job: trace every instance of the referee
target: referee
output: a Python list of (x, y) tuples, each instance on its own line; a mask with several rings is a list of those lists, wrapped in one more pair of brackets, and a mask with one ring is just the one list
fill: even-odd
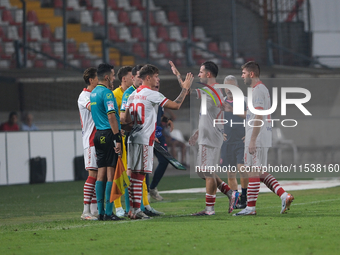
[[(92, 91), (90, 96), (92, 115), (97, 130), (94, 139), (94, 143), (96, 151), (98, 168), (98, 174), (95, 188), (96, 189), (99, 218), (99, 220), (123, 220), (114, 214), (113, 213), (113, 203), (110, 203), (110, 196), (115, 169), (118, 158), (121, 154), (122, 150), (122, 140), (120, 130), (120, 121), (117, 104), (116, 100), (112, 92), (109, 88), (113, 86), (114, 76), (114, 66), (107, 64), (100, 64), (97, 69), (98, 83), (97, 87)], [(106, 207), (104, 212), (104, 197), (106, 197)], [(105, 181), (107, 178), (106, 187), (105, 186)]]

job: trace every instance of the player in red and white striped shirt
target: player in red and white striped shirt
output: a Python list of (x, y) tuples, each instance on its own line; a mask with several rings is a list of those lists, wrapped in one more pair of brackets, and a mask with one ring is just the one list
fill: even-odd
[(95, 191), (95, 184), (97, 177), (97, 173), (98, 169), (96, 159), (96, 154), (93, 140), (96, 130), (94, 122), (92, 118), (91, 112), (90, 97), (91, 92), (97, 85), (98, 81), (97, 72), (97, 68), (89, 68), (85, 70), (83, 76), (84, 80), (87, 85), (80, 94), (78, 100), (78, 105), (82, 130), (82, 134), (84, 153), (85, 169), (88, 171), (89, 175), (84, 185), (84, 209), (81, 218), (85, 220), (97, 220), (98, 213), (96, 196)]

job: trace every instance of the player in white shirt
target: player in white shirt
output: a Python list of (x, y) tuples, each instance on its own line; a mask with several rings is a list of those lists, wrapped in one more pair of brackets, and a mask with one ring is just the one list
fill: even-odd
[[(198, 75), (201, 83), (207, 85), (200, 90), (196, 89), (197, 97), (201, 98), (202, 93), (206, 94), (206, 115), (202, 111), (204, 106), (201, 105), (201, 109), (199, 119), (198, 129), (189, 140), (189, 143), (192, 147), (197, 141), (199, 146), (197, 161), (197, 166), (199, 166), (199, 176), (206, 181), (206, 205), (205, 210), (192, 214), (192, 216), (200, 216), (215, 215), (214, 206), (216, 199), (217, 188), (229, 198), (229, 207), (228, 212), (231, 213), (236, 202), (235, 199), (236, 192), (230, 189), (228, 185), (218, 177), (216, 173), (211, 171), (211, 166), (214, 167), (219, 164), (220, 152), (223, 141), (223, 124), (213, 125), (215, 119), (223, 119), (223, 112), (220, 107), (216, 106), (214, 100), (220, 104), (219, 100), (223, 99), (223, 95), (221, 89), (215, 89), (213, 85), (217, 84), (216, 79), (218, 72), (218, 68), (216, 64), (211, 61), (206, 61), (201, 65), (199, 74)], [(173, 72), (177, 77), (179, 73), (171, 62)], [(180, 78), (177, 79), (181, 82)]]
[[(294, 199), (294, 197), (286, 192), (272, 175), (266, 172), (262, 172), (261, 166), (267, 166), (267, 156), (268, 150), (272, 145), (272, 130), (270, 118), (270, 115), (267, 116), (257, 115), (251, 112), (247, 106), (246, 123), (245, 150), (245, 155), (244, 159), (246, 167), (249, 167), (252, 171), (248, 172), (249, 178), (248, 190), (247, 199), (248, 197), (247, 207), (233, 216), (256, 215), (255, 207), (260, 187), (260, 180), (270, 189), (281, 198), (282, 203), (281, 214), (289, 210), (290, 206)], [(242, 77), (246, 85), (252, 87), (252, 103), (254, 108), (258, 110), (267, 110), (271, 108), (270, 96), (267, 88), (260, 80), (260, 67), (255, 61), (249, 61), (241, 67), (242, 69)]]
[(91, 113), (90, 96), (91, 92), (96, 86), (98, 82), (97, 69), (93, 67), (86, 69), (83, 75), (84, 80), (87, 85), (80, 94), (78, 100), (78, 105), (82, 130), (82, 139), (84, 151), (84, 155), (85, 169), (88, 171), (89, 175), (84, 185), (84, 209), (81, 218), (85, 220), (97, 220), (98, 213), (96, 196), (95, 191), (95, 184), (97, 177), (97, 173), (98, 169), (96, 159), (96, 154), (93, 140), (96, 130), (95, 125), (93, 121)]
[(152, 65), (147, 64), (140, 70), (139, 77), (143, 80), (143, 84), (131, 94), (128, 100), (125, 113), (125, 118), (126, 123), (130, 123), (132, 120), (133, 128), (128, 139), (128, 169), (131, 170), (131, 176), (129, 189), (129, 193), (132, 200), (132, 207), (129, 216), (132, 219), (149, 219), (149, 217), (142, 212), (140, 208), (142, 192), (142, 184), (146, 173), (152, 173), (153, 159), (153, 147), (156, 128), (157, 114), (159, 105), (163, 107), (178, 110), (182, 104), (189, 89), (190, 89), (193, 79), (193, 75), (188, 72), (186, 79), (183, 83), (182, 90), (174, 102), (170, 100), (160, 93), (154, 90), (160, 81), (158, 68)]

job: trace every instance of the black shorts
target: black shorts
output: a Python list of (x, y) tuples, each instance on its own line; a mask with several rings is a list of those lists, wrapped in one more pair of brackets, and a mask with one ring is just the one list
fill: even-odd
[(97, 130), (95, 134), (94, 140), (95, 150), (96, 148), (97, 162), (98, 168), (105, 167), (116, 167), (118, 156), (114, 149), (115, 145), (114, 144), (113, 133), (111, 129), (107, 129), (109, 130)]
[(229, 144), (225, 142), (223, 144), (221, 150), (221, 157), (222, 161), (221, 165), (224, 166), (228, 167), (229, 165), (232, 166), (237, 166), (237, 164), (244, 164), (244, 145), (243, 141), (239, 141), (241, 142)]

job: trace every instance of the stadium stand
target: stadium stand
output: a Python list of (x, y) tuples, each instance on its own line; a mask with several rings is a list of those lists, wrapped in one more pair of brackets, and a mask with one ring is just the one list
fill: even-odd
[[(86, 64), (94, 65), (100, 62), (102, 57), (102, 40), (104, 36), (104, 17), (103, 13), (104, 1), (84, 0), (67, 0), (67, 41), (68, 61), (83, 68)], [(27, 38), (30, 47), (62, 60), (63, 56), (62, 38), (63, 40), (62, 15), (63, 0), (46, 1), (31, 0), (27, 2)], [(130, 50), (141, 57), (145, 57), (146, 40), (145, 17), (146, 0), (108, 0), (109, 41), (126, 50)], [(149, 18), (150, 24), (149, 30), (150, 42), (149, 46), (150, 58), (161, 63), (167, 63), (167, 59), (171, 58), (179, 64), (184, 63), (184, 43), (188, 36), (187, 26), (180, 19), (176, 11), (163, 9), (162, 7), (156, 6), (153, 0), (149, 0), (150, 14)], [(2, 43), (23, 39), (21, 0), (0, 0), (0, 38), (3, 48), (2, 53), (6, 60), (13, 59), (13, 46), (6, 46)], [(39, 59), (38, 63), (32, 62), (32, 66), (38, 67), (42, 66), (57, 67), (63, 67), (54, 61), (33, 52), (28, 52), (30, 60)], [(134, 57), (122, 56), (117, 49), (110, 48), (110, 61), (123, 65), (134, 64)], [(206, 42), (212, 40), (205, 35), (204, 27), (194, 27), (193, 41), (199, 43), (203, 48), (207, 48)], [(207, 49), (222, 55), (226, 55), (226, 50), (222, 49), (222, 43), (218, 50), (215, 43)], [(194, 55), (196, 61), (200, 61), (205, 57), (212, 57), (207, 53), (202, 53), (196, 50)], [(8, 62), (2, 61), (1, 67), (8, 67)], [(15, 65), (15, 61), (11, 61), (11, 65)], [(41, 66), (41, 62), (46, 63)]]

